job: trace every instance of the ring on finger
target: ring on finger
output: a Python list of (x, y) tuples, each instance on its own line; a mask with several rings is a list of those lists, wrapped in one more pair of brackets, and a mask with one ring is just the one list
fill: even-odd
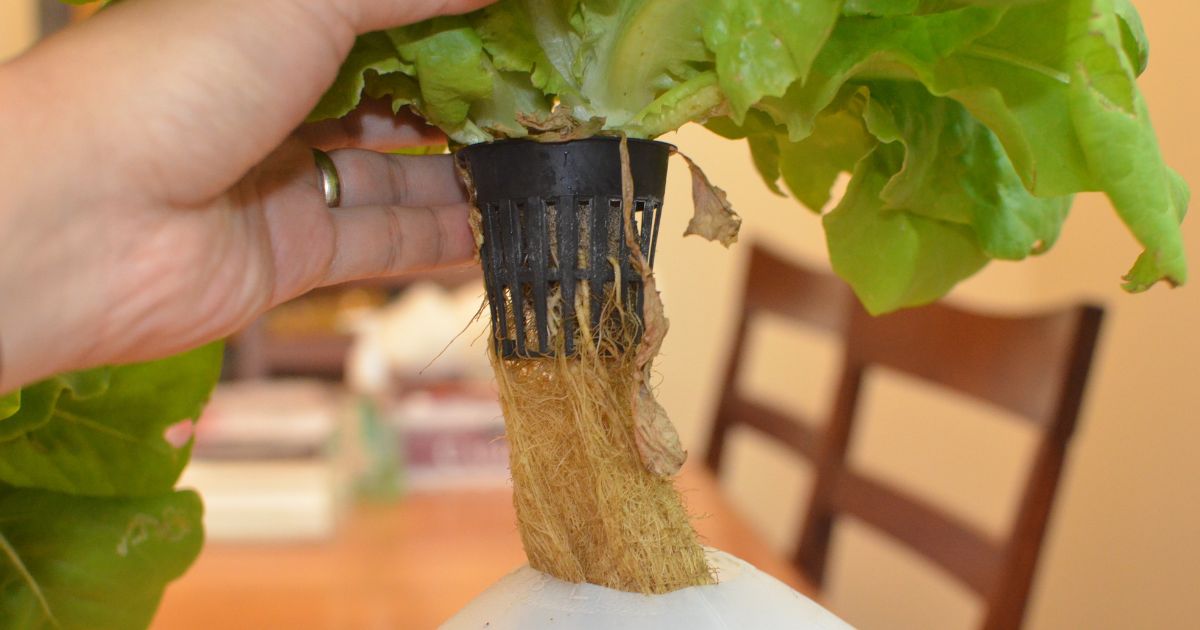
[(342, 195), (340, 178), (335, 164), (328, 154), (315, 147), (312, 151), (316, 165), (320, 175), (319, 186), (324, 196), (326, 205), (331, 208), (336, 208), (340, 206)]

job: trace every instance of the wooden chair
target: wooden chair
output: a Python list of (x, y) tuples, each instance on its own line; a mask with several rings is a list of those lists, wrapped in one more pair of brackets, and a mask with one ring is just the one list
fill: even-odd
[[(718, 408), (706, 463), (718, 472), (725, 439), (732, 425), (746, 425), (780, 441), (815, 463), (815, 481), (793, 561), (817, 586), (823, 581), (834, 523), (840, 515), (852, 516), (921, 554), (984, 598), (984, 630), (1020, 628), (1066, 450), (1074, 429), (1102, 319), (1101, 308), (1083, 305), (1031, 317), (993, 317), (936, 304), (874, 318), (832, 286), (837, 280), (800, 269), (758, 248), (752, 251), (745, 306), (727, 371), (725, 394)], [(958, 391), (1004, 409), (1030, 423), (1037, 430), (1036, 451), (1021, 490), (1017, 512), (1006, 536), (997, 541), (969, 524), (892, 485), (852, 469), (847, 462), (859, 395), (865, 377), (873, 366), (889, 368)], [(840, 381), (829, 421), (817, 432), (747, 399), (735, 389), (746, 330), (752, 315), (768, 310), (842, 335), (845, 350)]]
[(786, 317), (835, 336), (842, 336), (854, 298), (848, 286), (835, 276), (802, 268), (754, 244), (751, 248), (740, 318), (736, 329), (706, 456), (706, 466), (718, 473), (723, 457), (728, 430), (739, 424), (753, 428), (779, 441), (797, 455), (812, 460), (816, 459), (818, 438), (812, 428), (816, 424), (803, 417), (789, 416), (755, 401), (741, 393), (737, 386), (743, 352), (750, 326), (758, 314), (773, 314)]

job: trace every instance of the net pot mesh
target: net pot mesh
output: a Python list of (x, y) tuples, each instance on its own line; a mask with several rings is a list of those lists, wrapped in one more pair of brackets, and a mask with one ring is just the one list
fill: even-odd
[(629, 166), (633, 181), (633, 207), (627, 213), (622, 193), (622, 165), (617, 139), (595, 138), (562, 143), (507, 141), (467, 147), (457, 154), (477, 207), (476, 226), (492, 324), (490, 351), (504, 411), (519, 531), (531, 566), (563, 580), (592, 583), (627, 591), (657, 594), (713, 581), (680, 495), (669, 478), (648, 471), (635, 443), (634, 406), (638, 369), (635, 353), (642, 335), (645, 281), (629, 247), (638, 246), (643, 260), (653, 264), (670, 144), (628, 140)]

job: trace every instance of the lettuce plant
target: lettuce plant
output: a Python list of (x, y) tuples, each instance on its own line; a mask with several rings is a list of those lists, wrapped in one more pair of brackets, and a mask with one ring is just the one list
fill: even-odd
[[(1179, 228), (1188, 200), (1187, 186), (1164, 163), (1135, 77), (1146, 68), (1148, 47), (1140, 19), (1129, 0), (503, 0), (483, 10), (362, 36), (311, 118), (339, 117), (354, 109), (362, 96), (390, 99), (395, 109), (410, 107), (461, 145), (507, 138), (565, 139), (603, 132), (650, 139), (694, 121), (727, 138), (745, 140), (766, 185), (820, 213), (834, 270), (850, 283), (869, 311), (879, 313), (934, 300), (993, 259), (1019, 260), (1052, 247), (1076, 192), (1103, 191), (1144, 250), (1125, 278), (1125, 289), (1141, 292), (1159, 281), (1183, 284), (1187, 271)], [(847, 194), (830, 210), (831, 188), (841, 172), (851, 174)]]
[[(935, 300), (992, 259), (1019, 260), (1052, 247), (1076, 192), (1102, 191), (1144, 250), (1125, 278), (1125, 289), (1141, 292), (1160, 281), (1181, 285), (1187, 273), (1180, 231), (1189, 193), (1181, 178), (1164, 164), (1135, 78), (1146, 68), (1149, 45), (1130, 0), (503, 0), (481, 11), (361, 36), (311, 119), (339, 117), (351, 112), (364, 96), (390, 100), (396, 110), (410, 107), (460, 145), (510, 138), (561, 140), (602, 133), (652, 139), (694, 121), (729, 139), (744, 140), (765, 184), (778, 194), (790, 193), (823, 221), (833, 266), (874, 313)], [(0, 605), (4, 627), (117, 629), (147, 626), (166, 583), (184, 573), (202, 543), (201, 506), (197, 495), (173, 487), (191, 451), (163, 439), (166, 427), (196, 419), (220, 372), (220, 347), (212, 345), (163, 361), (62, 375), (0, 397)], [(843, 172), (851, 176), (846, 194), (831, 208), (831, 187)]]

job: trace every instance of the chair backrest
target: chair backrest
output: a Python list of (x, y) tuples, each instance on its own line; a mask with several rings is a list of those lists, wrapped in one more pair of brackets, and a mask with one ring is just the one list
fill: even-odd
[(757, 245), (751, 245), (742, 306), (726, 368), (721, 398), (717, 407), (705, 463), (712, 471), (719, 471), (729, 430), (737, 424), (747, 425), (781, 442), (798, 455), (814, 460), (817, 452), (817, 437), (811, 429), (813, 424), (798, 416), (789, 416), (776, 409), (765, 406), (742, 394), (737, 386), (749, 328), (756, 316), (763, 314), (779, 315), (838, 336), (843, 334), (853, 296), (846, 284), (831, 274), (807, 270)]
[[(749, 315), (743, 315), (727, 375), (727, 389), (718, 412), (707, 462), (716, 471), (720, 465), (722, 445), (729, 428), (740, 422), (781, 440), (815, 462), (815, 482), (793, 561), (818, 585), (823, 580), (833, 526), (839, 515), (849, 515), (887, 534), (942, 568), (985, 600), (984, 630), (1019, 628), (1023, 618), (1036, 564), (1068, 443), (1074, 429), (1102, 319), (1099, 307), (1082, 305), (1030, 317), (993, 317), (937, 303), (879, 317), (870, 316), (852, 299), (835, 298), (834, 311), (843, 314), (840, 323), (818, 317), (820, 327), (842, 335), (845, 350), (841, 375), (831, 415), (821, 431), (778, 427), (791, 420), (774, 411), (755, 419), (761, 408), (734, 390)], [(952, 389), (1002, 408), (1027, 421), (1037, 432), (1036, 451), (1020, 492), (1018, 509), (1007, 535), (997, 541), (971, 525), (882, 480), (851, 469), (847, 461), (861, 387), (871, 367), (883, 367)], [(795, 291), (794, 302), (834, 295), (827, 275), (816, 280), (817, 289), (799, 287), (753, 276), (768, 267), (753, 265), (747, 283), (747, 313), (754, 313), (749, 296), (769, 291)], [(751, 258), (770, 258), (774, 265), (792, 265), (756, 251)], [(812, 307), (802, 310), (769, 309), (781, 315), (814, 311)], [(755, 297), (759, 302), (788, 303), (788, 299)], [(797, 320), (814, 324), (811, 317), (797, 316)], [(786, 277), (801, 279), (794, 268)]]

